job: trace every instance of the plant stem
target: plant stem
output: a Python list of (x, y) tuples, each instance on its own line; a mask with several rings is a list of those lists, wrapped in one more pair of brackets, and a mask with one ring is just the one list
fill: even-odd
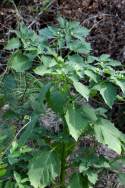
[(10, 0), (10, 1), (14, 7), (15, 9), (18, 21), (23, 21), (23, 19), (19, 12), (19, 11), (14, 1), (15, 0)]
[(65, 145), (63, 142), (62, 147), (62, 151), (61, 164), (61, 168), (60, 181), (60, 188), (65, 188), (65, 166), (66, 162), (65, 155)]

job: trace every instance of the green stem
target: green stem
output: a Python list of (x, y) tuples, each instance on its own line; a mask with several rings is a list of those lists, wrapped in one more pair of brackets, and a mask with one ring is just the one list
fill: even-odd
[(61, 168), (60, 181), (60, 188), (65, 188), (65, 167), (66, 163), (65, 154), (65, 145), (63, 142), (62, 146), (62, 150), (61, 163)]

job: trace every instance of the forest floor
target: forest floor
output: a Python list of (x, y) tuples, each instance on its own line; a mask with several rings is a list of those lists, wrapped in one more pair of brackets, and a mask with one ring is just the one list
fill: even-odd
[[(0, 4), (0, 73), (5, 70), (6, 62), (8, 55), (4, 50), (4, 46), (6, 42), (12, 34), (12, 30), (17, 28), (18, 24), (22, 21), (24, 21), (28, 27), (37, 30), (44, 27), (49, 24), (56, 24), (56, 19), (60, 14), (65, 17), (69, 19), (76, 20), (80, 21), (81, 24), (87, 27), (91, 30), (90, 35), (87, 40), (91, 42), (95, 55), (98, 55), (104, 53), (110, 54), (114, 58), (120, 60), (124, 65), (125, 61), (125, 4), (125, 0), (74, 0), (76, 1), (70, 0), (56, 0), (46, 1), (45, 5), (42, 0), (18, 0), (14, 2), (16, 3), (11, 3), (7, 0)], [(116, 178), (115, 174), (105, 173), (101, 178), (101, 180), (96, 187), (99, 188), (123, 188), (116, 182)], [(113, 109), (115, 109), (112, 113), (112, 118), (115, 118), (117, 112), (119, 128), (125, 131), (123, 124), (125, 122), (124, 119), (125, 117), (121, 113), (125, 107), (120, 107), (120, 109), (118, 105)], [(108, 155), (112, 151), (107, 151)], [(121, 123), (121, 116), (123, 117)]]

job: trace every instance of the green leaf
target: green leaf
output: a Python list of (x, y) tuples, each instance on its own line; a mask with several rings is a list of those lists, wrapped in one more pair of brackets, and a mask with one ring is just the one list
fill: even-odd
[(117, 95), (117, 90), (115, 86), (109, 83), (105, 83), (105, 84), (100, 85), (100, 93), (104, 100), (107, 105), (111, 108), (113, 104), (116, 99)]
[(57, 61), (53, 58), (49, 56), (42, 56), (42, 58), (41, 59), (44, 65), (44, 66), (48, 67), (52, 67), (56, 65), (57, 63)]
[(98, 61), (98, 58), (94, 56), (90, 55), (86, 58), (88, 59), (86, 60), (88, 64), (92, 64), (93, 62)]
[(8, 65), (17, 72), (24, 72), (29, 69), (32, 65), (32, 63), (27, 56), (23, 55), (21, 52), (17, 52), (15, 53), (11, 56), (11, 57), (8, 62)]
[(115, 84), (120, 87), (123, 93), (124, 95), (125, 93), (125, 81), (124, 80), (116, 79), (115, 80)]
[(75, 81), (74, 80), (73, 84), (77, 92), (80, 93), (87, 101), (89, 99), (90, 89), (89, 91), (88, 87), (79, 82)]
[(115, 128), (114, 124), (110, 122), (111, 121), (101, 118), (103, 119), (98, 120), (94, 126), (95, 136), (98, 142), (102, 143), (102, 144), (106, 145), (111, 149), (118, 153), (119, 154), (121, 154), (122, 146), (120, 139), (121, 136), (121, 132), (116, 128)]
[(83, 108), (82, 109), (83, 116), (85, 117), (90, 121), (95, 122), (97, 120), (96, 111), (93, 109), (95, 108), (93, 108), (89, 105), (88, 104), (84, 104)]
[(85, 72), (84, 70), (84, 74), (85, 74), (92, 80), (97, 83), (99, 80), (99, 76), (97, 74), (90, 70), (86, 70)]
[[(67, 188), (83, 188), (83, 183), (81, 179), (81, 175), (77, 173), (75, 174), (73, 174), (70, 180), (69, 184)], [(86, 188), (86, 187), (85, 186), (85, 188)]]
[(38, 66), (38, 67), (34, 69), (34, 71), (37, 75), (44, 76), (44, 75), (52, 73), (52, 71), (46, 67), (42, 65)]
[(106, 54), (102, 54), (99, 58), (99, 61), (102, 62), (106, 62), (110, 60), (110, 55)]
[(99, 62), (103, 62), (105, 67), (108, 66), (114, 67), (121, 66), (121, 63), (119, 61), (115, 60), (114, 61), (111, 57), (110, 59), (110, 55), (106, 54), (103, 54), (98, 58)]
[(57, 19), (61, 28), (64, 28), (66, 23), (66, 19), (65, 19), (62, 17), (58, 17)]
[(5, 47), (6, 50), (11, 50), (18, 49), (21, 45), (21, 44), (18, 38), (13, 38), (9, 40), (7, 45)]
[(14, 88), (15, 90), (17, 86), (16, 81), (13, 75), (12, 74), (9, 74), (5, 75), (3, 82), (4, 84), (4, 92), (7, 96), (7, 92), (11, 93), (12, 91), (13, 93)]
[(74, 63), (77, 63), (82, 64), (83, 63), (83, 59), (80, 55), (76, 54), (74, 55), (72, 55), (68, 56), (68, 60)]
[(105, 118), (106, 118), (106, 115), (107, 109), (100, 107), (98, 108), (96, 108), (96, 114)]
[(42, 150), (41, 153), (38, 154), (34, 156), (32, 160), (30, 162), (29, 170), (28, 175), (32, 186), (34, 186), (36, 188), (43, 188), (51, 184), (53, 180), (55, 180), (56, 177), (59, 176), (60, 172), (60, 163), (59, 159), (55, 153), (53, 151), (49, 150)]
[(49, 27), (42, 29), (39, 31), (40, 39), (43, 40), (47, 40), (53, 38), (54, 38), (55, 33), (56, 35), (56, 30), (54, 30), (54, 27), (50, 27), (49, 25)]
[(73, 32), (73, 36), (76, 38), (80, 39), (82, 42), (84, 36), (85, 38), (88, 34), (89, 36), (89, 30), (87, 28), (83, 27), (80, 26), (80, 23), (78, 28), (77, 26)]
[(110, 59), (111, 60), (104, 65), (108, 66), (115, 67), (121, 66), (121, 63), (120, 62), (116, 60)]
[(48, 100), (49, 104), (53, 110), (57, 113), (63, 114), (64, 113), (64, 109), (68, 96), (67, 98), (67, 93), (65, 92), (59, 91), (55, 89), (56, 90), (54, 90), (50, 92), (49, 101)]
[(21, 179), (22, 179), (20, 175), (20, 174), (15, 171), (14, 172), (14, 177), (17, 183), (20, 184), (21, 183)]
[(91, 45), (88, 43), (84, 41), (83, 43), (79, 41), (72, 41), (74, 42), (70, 42), (67, 46), (70, 50), (75, 52), (80, 53), (86, 54), (90, 53), (91, 49)]
[(120, 173), (119, 175), (118, 173), (118, 178), (121, 185), (125, 185), (125, 173)]
[(86, 174), (87, 174), (88, 180), (89, 180), (91, 184), (95, 185), (98, 179), (98, 175), (95, 171), (89, 170), (88, 170)]
[[(83, 157), (81, 161), (82, 162), (79, 167), (80, 174), (81, 173), (86, 173), (89, 169), (93, 169), (92, 168), (97, 170), (98, 172), (98, 170), (103, 168), (107, 169), (111, 168), (110, 167), (108, 160), (107, 161), (104, 157), (100, 156), (96, 156), (95, 153), (92, 153), (96, 151), (94, 150), (93, 152), (91, 147), (89, 150), (85, 149), (83, 155), (84, 155), (84, 159)], [(89, 151), (90, 149), (91, 151)]]
[(85, 132), (86, 129), (88, 125), (88, 120), (81, 115), (80, 111), (72, 107), (70, 107), (67, 111), (65, 117), (68, 127), (70, 135), (77, 141), (80, 135)]
[(16, 32), (17, 35), (20, 39), (21, 37), (21, 39), (24, 44), (24, 47), (27, 42), (27, 45), (25, 46), (29, 46), (29, 41), (31, 45), (31, 42), (35, 42), (37, 45), (38, 39), (38, 37), (36, 33), (35, 34), (35, 30), (34, 32), (33, 30), (28, 28), (24, 23), (20, 23), (20, 28), (19, 32)]

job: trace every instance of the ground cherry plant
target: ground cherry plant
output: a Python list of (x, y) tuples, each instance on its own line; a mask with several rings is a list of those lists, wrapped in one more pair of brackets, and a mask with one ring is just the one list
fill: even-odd
[[(74, 21), (69, 21), (60, 17), (56, 26), (49, 26), (36, 32), (28, 28), (22, 23), (16, 31), (13, 31), (13, 35), (6, 44), (5, 49), (9, 55), (5, 72), (0, 77), (0, 110), (1, 108), (0, 121), (0, 184), (1, 188), (42, 188), (46, 187), (57, 188), (91, 188), (95, 186), (101, 172), (105, 170), (115, 171), (120, 182), (124, 185), (124, 174), (121, 169), (124, 163), (125, 135), (117, 129), (111, 120), (109, 114), (114, 103), (120, 102), (124, 101), (125, 93), (125, 72), (120, 62), (113, 60), (107, 53), (97, 57), (93, 56), (91, 45), (86, 39), (90, 31), (79, 23)], [(52, 129), (50, 124), (50, 128), (46, 127), (42, 121), (48, 112), (49, 109), (49, 116), (54, 115), (59, 123), (57, 129)], [(102, 144), (117, 154), (115, 159), (110, 159), (99, 154), (96, 149)], [(81, 144), (85, 137), (93, 139), (93, 143), (88, 149)]]

